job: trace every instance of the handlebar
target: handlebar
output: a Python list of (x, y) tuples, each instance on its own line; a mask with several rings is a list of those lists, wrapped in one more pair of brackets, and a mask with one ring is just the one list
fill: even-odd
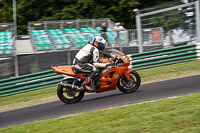
[[(113, 63), (112, 67), (116, 67), (121, 65), (118, 64), (124, 64), (121, 62), (121, 58), (119, 58), (115, 55), (111, 55), (108, 57), (106, 57), (108, 60), (106, 61), (112, 61), (112, 65)], [(105, 57), (104, 55), (104, 60), (105, 58)]]
[(119, 60), (119, 59), (114, 57), (114, 56), (111, 55), (111, 60), (113, 61), (113, 65), (116, 67)]
[(124, 61), (122, 59), (115, 56), (112, 56), (111, 60), (113, 61), (113, 65), (116, 67), (120, 66), (124, 64)]

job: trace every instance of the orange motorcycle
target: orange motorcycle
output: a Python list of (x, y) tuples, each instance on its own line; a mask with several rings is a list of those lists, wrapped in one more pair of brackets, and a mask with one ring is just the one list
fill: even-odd
[[(117, 88), (121, 91), (125, 93), (131, 93), (136, 91), (140, 86), (141, 80), (140, 76), (135, 70), (127, 68), (130, 64), (130, 60), (128, 56), (125, 56), (125, 54), (115, 49), (111, 49), (110, 52), (111, 57), (109, 58), (100, 58), (100, 62), (106, 63), (112, 60), (115, 64), (113, 66), (109, 66), (105, 68), (102, 68), (101, 71), (94, 79), (90, 84), (96, 90), (93, 92), (98, 93), (116, 89)], [(57, 90), (57, 94), (58, 96), (61, 101), (68, 104), (75, 103), (79, 102), (84, 96), (85, 92), (87, 92), (87, 90), (83, 89), (81, 89), (81, 85), (89, 74), (88, 73), (84, 73), (79, 71), (72, 66), (56, 66), (52, 67), (56, 73), (57, 74), (63, 74), (64, 78), (58, 85)]]

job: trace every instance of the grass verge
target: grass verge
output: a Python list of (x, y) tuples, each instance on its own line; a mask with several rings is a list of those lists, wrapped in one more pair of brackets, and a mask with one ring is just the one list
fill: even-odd
[[(164, 66), (147, 69), (137, 71), (140, 75), (142, 80), (142, 84), (147, 83), (159, 81), (176, 78), (193, 75), (200, 74), (200, 61), (198, 60), (194, 61)], [(54, 87), (52, 87), (39, 90), (25, 93), (15, 95), (6, 97), (0, 98), (0, 112), (29, 106), (43, 103), (53, 101), (58, 100), (56, 92), (56, 86)]]
[(199, 100), (200, 94), (194, 94), (178, 98), (159, 100), (155, 102), (147, 102), (142, 104), (138, 104), (130, 106), (122, 107), (98, 111), (94, 111), (66, 117), (47, 120), (15, 126), (3, 129), (0, 130), (0, 132), (7, 133), (15, 132), (16, 133), (28, 133), (32, 132), (43, 133), (47, 133), (51, 132), (56, 133), (70, 132), (71, 133), (90, 132), (95, 133), (99, 132), (106, 133), (116, 133), (114, 132), (123, 133), (159, 133), (167, 132), (174, 133), (199, 133), (200, 129), (200, 98)]
[(182, 77), (195, 75), (200, 74), (200, 60), (197, 60), (193, 61), (187, 62), (175, 64), (164, 66), (147, 69), (141, 70), (136, 71), (139, 72), (140, 75), (142, 80), (142, 83), (149, 83), (159, 81), (171, 79), (178, 78)]
[(49, 87), (44, 89), (33, 91), (10, 96), (0, 98), (0, 112), (6, 111), (14, 109), (16, 109), (29, 106), (40, 104), (47, 102), (58, 100), (56, 92), (56, 87)]

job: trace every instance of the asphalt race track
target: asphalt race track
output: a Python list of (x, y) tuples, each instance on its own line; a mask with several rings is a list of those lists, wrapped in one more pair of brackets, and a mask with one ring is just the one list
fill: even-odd
[(113, 107), (127, 105), (127, 104), (142, 103), (140, 102), (155, 100), (170, 97), (176, 96), (180, 96), (193, 93), (200, 93), (200, 74), (195, 76), (187, 77), (170, 80), (153, 83), (147, 84), (142, 85), (137, 92), (129, 94), (125, 94), (117, 90), (86, 96), (84, 98), (80, 103), (72, 104), (68, 105), (61, 102), (62, 101), (57, 101), (43, 104), (11, 111), (5, 112), (0, 113), (0, 128), (6, 127), (14, 125), (17, 125), (25, 123), (30, 122), (47, 119), (59, 117), (66, 115), (74, 114), (84, 112), (96, 110)]

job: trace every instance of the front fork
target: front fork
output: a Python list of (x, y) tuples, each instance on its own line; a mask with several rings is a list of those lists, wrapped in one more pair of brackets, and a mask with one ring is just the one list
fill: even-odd
[(130, 73), (134, 70), (132, 69), (128, 69), (124, 74), (128, 81), (129, 79), (130, 81)]

